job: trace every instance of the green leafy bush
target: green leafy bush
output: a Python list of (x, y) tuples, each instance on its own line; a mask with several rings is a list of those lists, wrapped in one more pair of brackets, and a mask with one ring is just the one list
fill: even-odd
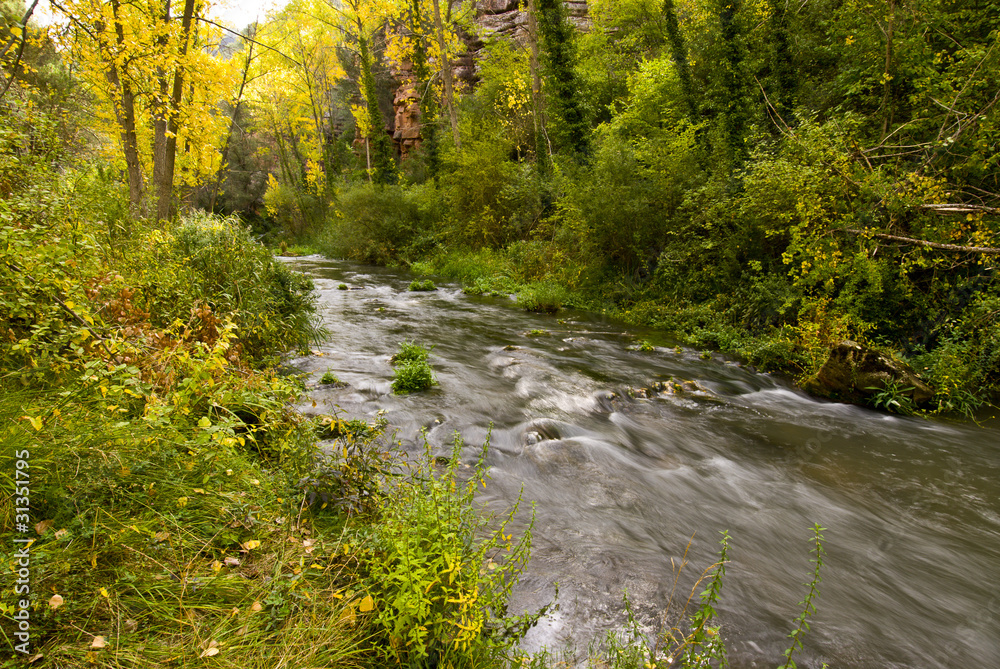
[(324, 254), (363, 262), (390, 265), (404, 264), (409, 260), (428, 252), (436, 243), (432, 228), (440, 216), (440, 205), (433, 183), (409, 188), (398, 186), (363, 183), (351, 186), (343, 190), (332, 218), (317, 235), (316, 244)]
[(395, 393), (402, 394), (426, 390), (437, 383), (429, 364), (424, 361), (408, 361), (399, 364), (395, 367), (392, 388)]
[(564, 287), (554, 282), (542, 282), (528, 285), (517, 294), (517, 304), (524, 309), (530, 311), (553, 312), (558, 311), (562, 306), (568, 294)]
[(390, 358), (390, 363), (396, 365), (414, 362), (426, 362), (433, 347), (427, 349), (422, 346), (411, 341), (405, 341), (399, 343), (397, 352)]
[(432, 280), (427, 279), (422, 281), (416, 280), (412, 281), (409, 286), (409, 291), (418, 292), (434, 291), (438, 290)]
[(505, 618), (510, 591), (528, 558), (531, 537), (530, 526), (515, 543), (507, 527), (518, 510), (517, 504), (498, 520), (479, 514), (473, 502), (476, 491), (486, 480), (486, 444), (472, 478), (459, 477), (463, 444), (457, 434), (448, 464), (438, 469), (429, 449), (403, 476), (386, 480), (384, 494), (386, 504), (371, 530), (370, 588), (374, 600), (376, 644), (381, 660), (394, 666), (449, 666), (460, 668), (500, 665), (499, 659), (513, 651), (519, 636), (527, 627), (523, 618)]
[(337, 384), (341, 383), (338, 377), (331, 371), (327, 370), (320, 379), (320, 383), (326, 385)]
[(230, 314), (235, 325), (239, 346), (250, 361), (261, 362), (272, 360), (289, 349), (305, 347), (319, 336), (320, 331), (314, 319), (313, 284), (310, 279), (282, 264), (235, 219), (194, 214), (172, 229), (151, 229), (140, 235), (125, 250), (120, 267), (127, 280), (138, 291), (129, 298), (134, 307), (150, 314), (153, 323), (162, 327), (176, 322), (187, 323), (191, 329), (211, 327), (201, 315), (206, 307), (214, 314)]

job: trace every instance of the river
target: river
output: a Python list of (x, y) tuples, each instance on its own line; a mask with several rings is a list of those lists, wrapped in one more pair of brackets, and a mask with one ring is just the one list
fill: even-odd
[[(466, 296), (455, 283), (439, 282), (437, 292), (409, 292), (410, 273), (308, 256), (287, 261), (316, 280), (321, 318), (331, 335), (315, 354), (290, 361), (317, 380), (329, 368), (348, 386), (312, 388), (310, 411), (370, 418), (383, 409), (406, 447), (416, 449), (424, 427), (432, 444), (446, 452), (456, 430), (468, 444), (466, 455), (474, 460), (491, 424), (490, 483), (480, 501), (499, 511), (522, 494), (536, 505), (531, 560), (515, 591), (512, 607), (535, 610), (551, 598), (558, 581), (560, 605), (524, 640), (527, 648), (574, 649), (583, 656), (592, 639), (623, 623), (622, 594), (626, 588), (641, 621), (656, 621), (669, 599), (675, 565), (692, 543), (678, 589), (684, 591), (715, 558), (721, 529), (731, 534), (730, 559), (718, 608), (733, 668), (778, 666), (810, 577), (811, 525), (824, 526), (826, 557), (816, 614), (797, 660), (799, 667), (1000, 667), (1000, 424), (994, 419), (976, 424), (901, 417), (811, 398), (782, 378), (756, 372), (716, 353), (708, 360), (652, 332), (567, 309), (555, 315), (526, 313), (507, 299)], [(425, 393), (393, 396), (389, 358), (403, 339), (434, 347), (430, 359), (439, 384)], [(641, 393), (656, 382), (670, 382), (665, 392)], [(650, 353), (634, 349), (642, 338), (657, 344)]]

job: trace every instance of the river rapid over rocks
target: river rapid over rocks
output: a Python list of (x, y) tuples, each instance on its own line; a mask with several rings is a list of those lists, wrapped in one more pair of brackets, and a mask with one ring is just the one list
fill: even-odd
[[(730, 559), (718, 608), (733, 668), (778, 666), (812, 570), (809, 549), (813, 522), (825, 526), (827, 554), (816, 612), (797, 662), (800, 667), (1000, 667), (1000, 422), (987, 419), (982, 425), (901, 417), (811, 398), (783, 379), (756, 372), (717, 354), (708, 360), (653, 333), (572, 310), (549, 315), (521, 312), (510, 299), (466, 296), (455, 283), (440, 283), (434, 292), (409, 292), (410, 273), (309, 256), (286, 261), (315, 279), (327, 341), (289, 364), (311, 374), (309, 399), (302, 411), (371, 419), (382, 410), (408, 451), (421, 450), (423, 429), (435, 450), (446, 454), (457, 431), (467, 443), (462, 457), (474, 463), (492, 425), (488, 462), (491, 479), (479, 500), (499, 512), (522, 496), (536, 508), (531, 560), (515, 590), (512, 608), (534, 611), (550, 600), (559, 584), (559, 605), (525, 639), (526, 648), (576, 649), (582, 658), (592, 640), (625, 623), (621, 597), (626, 588), (638, 618), (651, 626), (662, 618), (674, 583), (673, 567), (687, 555), (671, 617), (699, 574), (715, 560), (721, 529), (731, 533)], [(405, 339), (433, 348), (429, 361), (440, 384), (427, 392), (393, 396), (389, 357)], [(317, 384), (327, 369), (339, 376), (344, 388)], [(657, 344), (654, 351), (636, 350), (642, 338)]]

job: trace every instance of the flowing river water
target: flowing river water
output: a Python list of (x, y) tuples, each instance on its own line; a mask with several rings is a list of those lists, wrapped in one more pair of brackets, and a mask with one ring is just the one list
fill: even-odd
[[(473, 461), (493, 424), (488, 463), (491, 479), (480, 500), (499, 512), (522, 495), (536, 504), (531, 560), (516, 588), (512, 607), (534, 611), (551, 599), (559, 583), (559, 606), (527, 635), (525, 647), (586, 650), (590, 641), (623, 624), (622, 592), (627, 589), (639, 620), (655, 625), (670, 599), (674, 569), (694, 535), (675, 599), (685, 596), (699, 573), (715, 560), (720, 530), (729, 530), (731, 545), (719, 612), (733, 668), (778, 666), (810, 575), (811, 526), (824, 525), (826, 554), (817, 612), (797, 660), (800, 667), (1000, 667), (1000, 428), (996, 419), (978, 425), (893, 416), (809, 397), (783, 379), (753, 371), (715, 353), (710, 360), (645, 331), (582, 312), (563, 311), (555, 316), (523, 312), (508, 299), (467, 296), (447, 281), (430, 293), (409, 292), (410, 273), (308, 256), (288, 261), (316, 280), (320, 314), (330, 334), (318, 353), (290, 361), (317, 381), (329, 368), (347, 387), (315, 386), (303, 410), (370, 419), (382, 409), (408, 449), (420, 449), (422, 428), (433, 447), (447, 452), (456, 431), (466, 440), (465, 458)], [(429, 358), (439, 384), (427, 392), (393, 396), (389, 358), (403, 339), (434, 347)], [(652, 353), (632, 350), (643, 337), (658, 344)], [(673, 381), (648, 393), (632, 391)]]

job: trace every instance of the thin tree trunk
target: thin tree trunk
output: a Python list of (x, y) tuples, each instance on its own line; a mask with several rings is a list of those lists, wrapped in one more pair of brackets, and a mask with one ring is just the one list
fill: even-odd
[[(167, 70), (162, 62), (156, 69), (156, 79), (158, 87), (158, 95), (152, 102), (154, 136), (153, 149), (153, 181), (154, 187), (159, 188), (165, 177), (167, 125), (170, 112), (168, 97), (170, 93)], [(163, 28), (162, 34), (157, 38), (155, 43), (160, 52), (165, 54), (169, 43), (169, 26), (171, 19), (171, 0), (164, 0), (163, 13), (161, 17)]]
[(547, 144), (544, 137), (542, 110), (542, 83), (540, 69), (539, 42), (535, 0), (528, 0), (528, 29), (530, 53), (529, 64), (531, 75), (531, 87), (533, 126), (535, 142), (536, 165), (539, 172), (543, 173), (547, 171), (549, 155)]
[(888, 0), (888, 22), (885, 31), (886, 41), (883, 86), (882, 111), (883, 115), (881, 133), (881, 139), (885, 139), (893, 116), (892, 92), (893, 84), (892, 66), (893, 50), (894, 24), (896, 4), (896, 0)]
[(233, 110), (233, 117), (228, 129), (221, 153), (221, 157), (219, 169), (217, 173), (209, 208), (210, 211), (214, 212), (217, 198), (220, 188), (230, 149), (233, 131), (233, 127), (237, 124), (242, 98), (244, 92), (248, 77), (249, 68), (253, 58), (253, 53), (254, 43), (250, 42), (248, 48), (248, 52), (242, 74), (241, 83), (235, 99)]
[[(114, 100), (114, 108), (126, 164), (126, 172), (129, 190), (130, 213), (134, 216), (142, 215), (144, 208), (144, 183), (138, 149), (138, 143), (136, 131), (135, 102), (136, 96), (128, 80), (123, 77), (116, 63), (115, 50), (103, 40), (103, 27), (99, 27), (98, 34), (102, 55), (105, 60), (105, 76), (113, 91), (118, 91), (118, 99)], [(119, 17), (120, 0), (110, 0), (114, 19), (115, 41), (118, 48), (124, 48), (125, 41), (124, 30)]]
[(179, 127), (179, 113), (183, 91), (184, 75), (184, 66), (183, 62), (187, 54), (194, 15), (195, 0), (185, 0), (185, 4), (182, 22), (180, 57), (175, 69), (172, 94), (170, 101), (170, 115), (167, 121), (167, 132), (162, 179), (157, 185), (158, 197), (157, 216), (159, 220), (165, 220), (171, 217), (173, 186), (176, 158), (177, 134)]
[(447, 52), (444, 36), (444, 29), (438, 0), (433, 0), (436, 36), (441, 55), (445, 104), (448, 108), (451, 127), (456, 149), (461, 149), (460, 136), (457, 115), (457, 111), (454, 101), (454, 92), (453, 75), (450, 58)]

